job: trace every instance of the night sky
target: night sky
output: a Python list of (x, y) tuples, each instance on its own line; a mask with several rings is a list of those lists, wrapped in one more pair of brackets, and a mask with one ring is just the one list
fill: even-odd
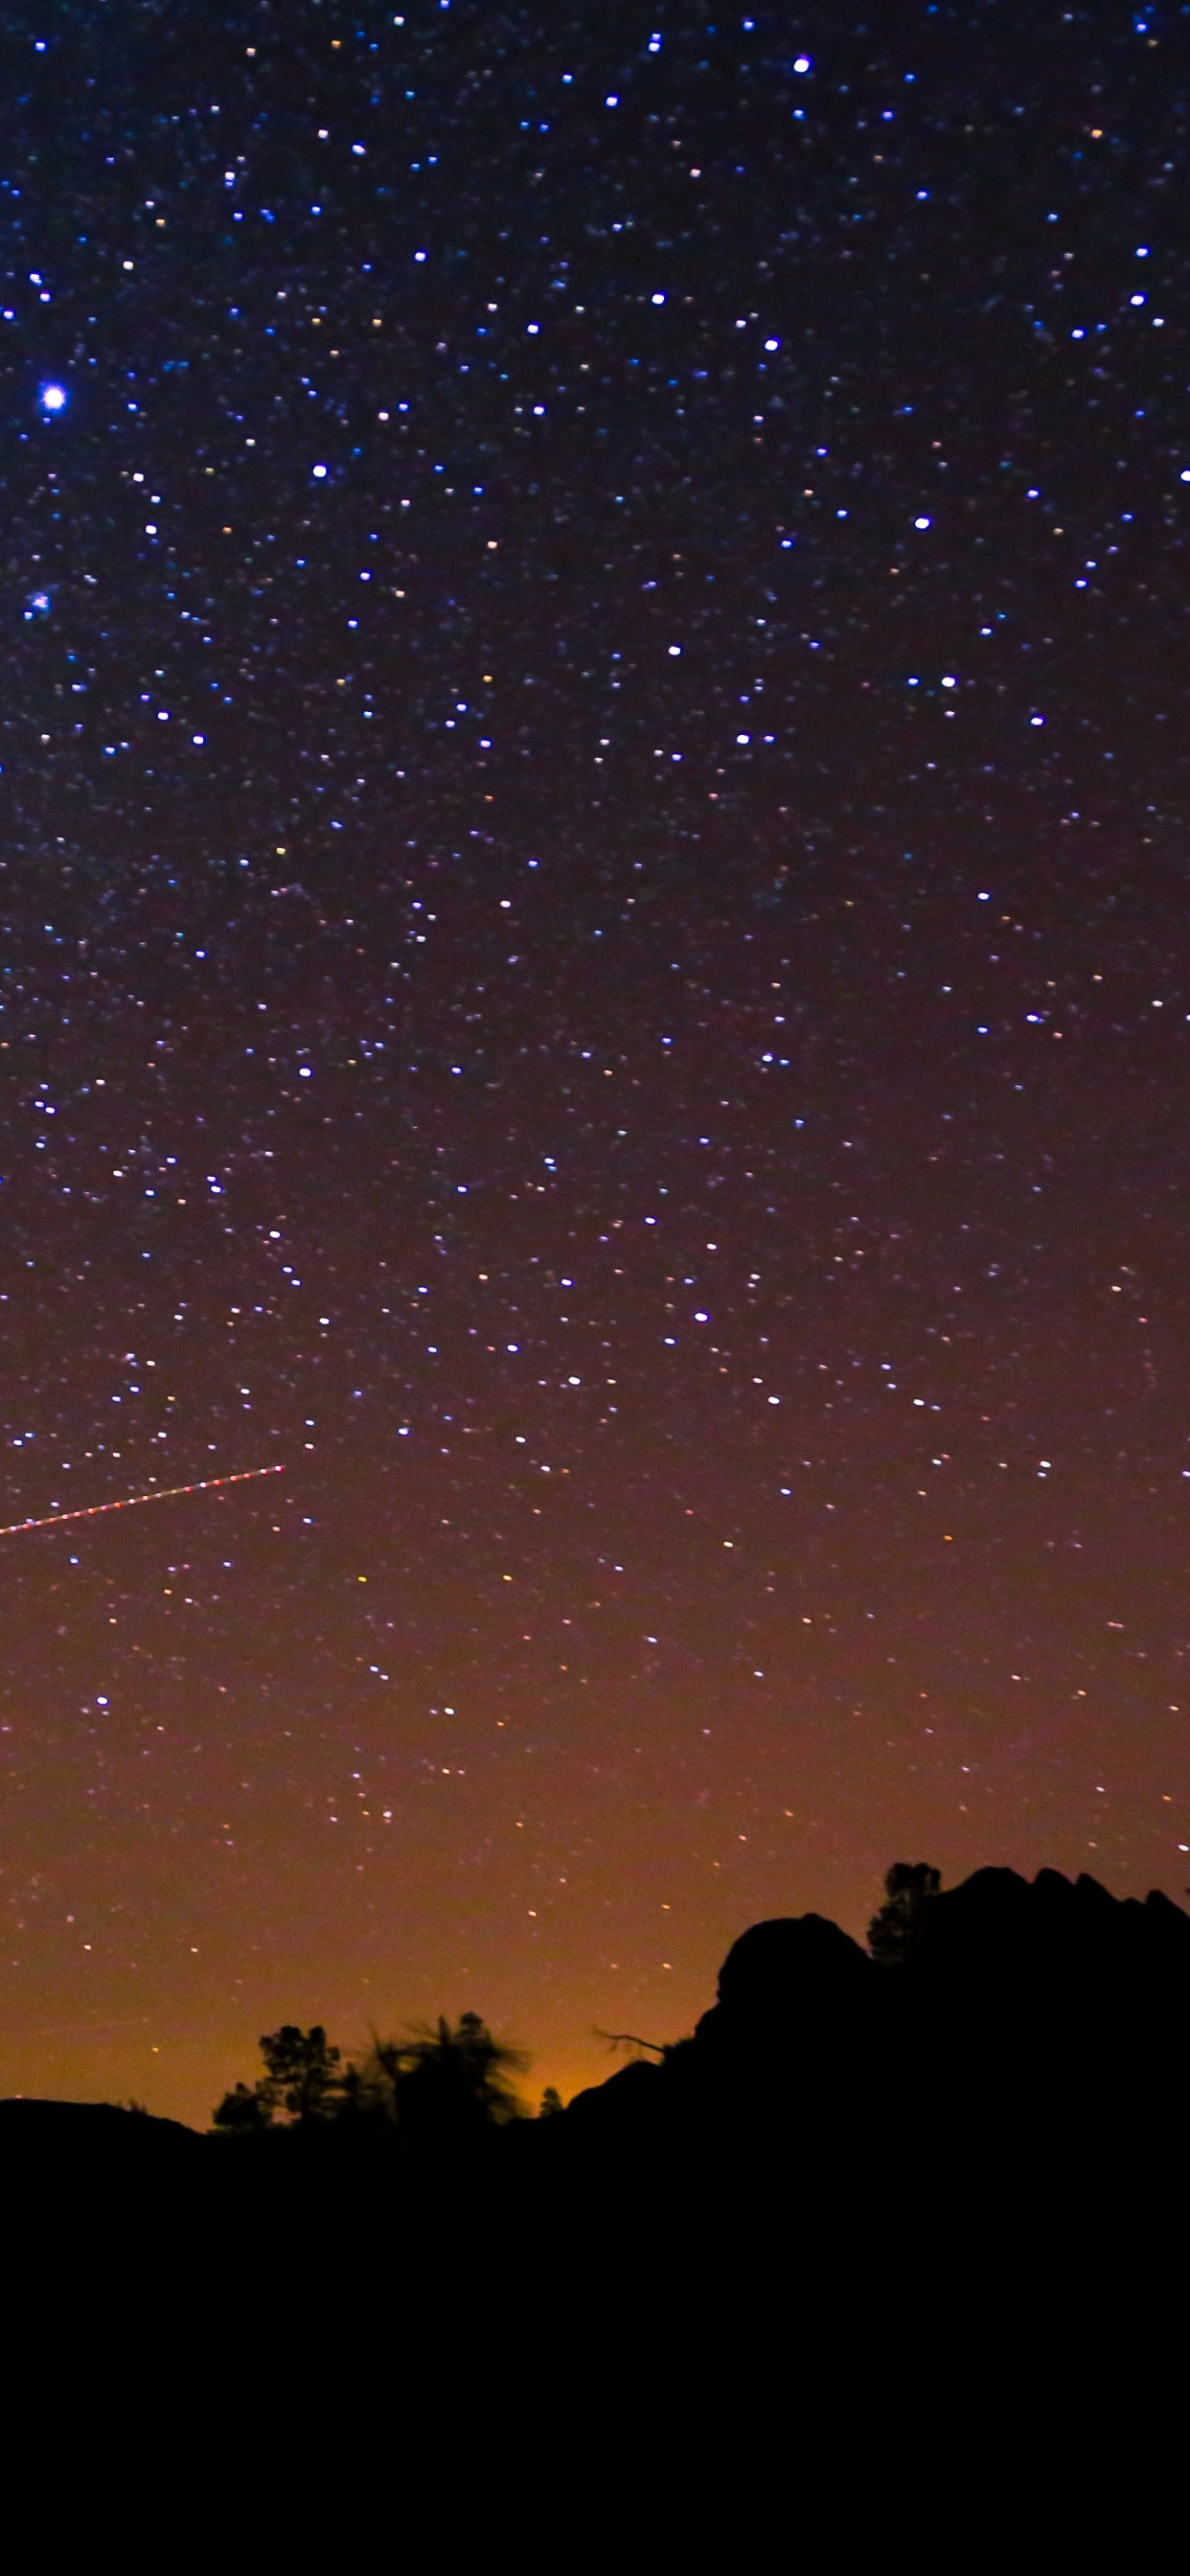
[(281, 2018), (323, 2019), (340, 2040), (471, 2006), (534, 2051), (533, 2089), (607, 2071), (594, 2025), (673, 2037), (706, 2005), (728, 1942), (755, 1917), (815, 1907), (862, 1931), (892, 1858), (1092, 1869), (1119, 1895), (1190, 1883), (1186, 847), (1190, 333), (1184, 214), (1189, 13), (1013, 0), (735, 13), (714, 6), (242, 5), (59, 5), (9, 12), (2, 45), (4, 682), (0, 694), (0, 1519), (7, 1523), (276, 1464), (284, 1475), (0, 1540), (0, 2090), (130, 2097), (197, 2120)]

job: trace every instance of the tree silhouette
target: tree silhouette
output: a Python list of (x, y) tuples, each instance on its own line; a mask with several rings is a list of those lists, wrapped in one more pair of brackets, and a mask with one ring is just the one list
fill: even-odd
[(214, 2111), (214, 2126), (240, 2135), (258, 2132), (275, 2124), (278, 2111), (283, 2111), (289, 2123), (304, 2127), (333, 2115), (341, 2106), (345, 2085), (339, 2070), (341, 2051), (328, 2043), (324, 2027), (315, 2024), (306, 2032), (296, 2025), (283, 2025), (277, 2032), (262, 2035), (259, 2044), (266, 2071), (252, 2088), (239, 2082)]
[(335, 2109), (342, 2084), (338, 2071), (341, 2051), (328, 2044), (324, 2028), (318, 2024), (305, 2031), (295, 2025), (284, 2025), (275, 2033), (262, 2036), (260, 2046), (267, 2070), (266, 2083), (291, 2119), (305, 2125)]
[(538, 2118), (546, 2118), (555, 2116), (563, 2111), (564, 2107), (561, 2095), (557, 2088), (551, 2085), (544, 2089), (539, 2107)]
[(930, 1899), (941, 1892), (941, 1872), (927, 1863), (895, 1862), (885, 1876), (886, 1900), (868, 1926), (868, 1940), (872, 1957), (881, 1965), (901, 1964), (920, 1938), (924, 1908)]

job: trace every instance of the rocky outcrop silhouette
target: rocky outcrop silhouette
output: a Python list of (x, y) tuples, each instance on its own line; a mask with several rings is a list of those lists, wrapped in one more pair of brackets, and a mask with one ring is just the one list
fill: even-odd
[(923, 1904), (913, 1940), (881, 1961), (815, 1914), (757, 1923), (736, 1941), (720, 1973), (717, 1999), (688, 2039), (665, 2051), (657, 2064), (636, 2063), (576, 2099), (548, 2144), (556, 2157), (600, 2134), (629, 2154), (633, 2140), (665, 2135), (672, 2149), (714, 2136), (718, 2149), (762, 2147), (767, 2136), (796, 2137), (801, 2152), (859, 2153), (876, 2117), (885, 2121), (885, 2168), (911, 2180), (915, 2139), (966, 2126), (965, 2156), (986, 2154), (1013, 2129), (1023, 2149), (1078, 2131), (1084, 2152), (1122, 2132), (1168, 2139), (1187, 2110), (1190, 2013), (1190, 1917), (1163, 1895), (1117, 1900), (1094, 1879), (1045, 1869), (1031, 1882), (1012, 1870), (988, 1868)]
[(1117, 1901), (1093, 1878), (986, 1868), (945, 1893), (924, 1864), (899, 1864), (888, 1879), (894, 1903), (908, 1888), (914, 1908), (908, 1936), (868, 1951), (817, 1913), (755, 1923), (731, 1947), (713, 2001), (691, 2036), (623, 2068), (547, 2121), (517, 2121), (452, 2142), (359, 2116), (250, 2137), (205, 2137), (132, 2110), (26, 2101), (0, 2103), (0, 2163), (11, 2206), (39, 2198), (80, 2210), (106, 2198), (127, 2208), (201, 2211), (249, 2227), (333, 2212), (345, 2195), (361, 2210), (471, 2200), (496, 2225), (501, 2211), (570, 2231), (600, 2201), (627, 2207), (640, 2188), (693, 2225), (799, 2198), (873, 2250), (891, 2207), (925, 2230), (974, 2197), (983, 2211), (983, 2237), (1032, 2227), (1039, 2193), (1063, 2188), (1055, 2228), (1098, 2193), (1101, 2216), (1143, 2181), (1154, 2207), (1175, 2187), (1190, 2106), (1190, 1917), (1161, 1894)]
[(79, 2384), (188, 2424), (226, 2408), (258, 2461), (280, 2455), (303, 2419), (312, 2452), (335, 2417), (353, 2474), (364, 2424), (385, 2459), (394, 2421), (488, 2428), (507, 2397), (506, 2445), (581, 2443), (585, 2469), (602, 2408), (613, 2464), (627, 2412), (654, 2442), (667, 2403), (706, 2429), (706, 2456), (760, 2457), (795, 2466), (791, 2491), (835, 2444), (830, 2523), (864, 2481), (883, 2504), (910, 2462), (925, 2506), (978, 2431), (999, 2482), (1025, 2422), (1063, 2512), (1069, 2480), (1054, 2442), (1062, 2411), (1111, 2447), (1131, 2406), (1148, 2429), (1183, 2391), (1167, 2365), (1168, 2327), (1182, 2313), (1190, 1918), (1163, 1897), (1118, 1901), (1092, 1879), (986, 1869), (944, 1894), (921, 1864), (903, 1865), (912, 1919), (872, 1954), (817, 1914), (756, 1923), (733, 1946), (694, 2033), (586, 2091), (558, 2114), (446, 2135), (360, 2114), (207, 2137), (106, 2105), (0, 2103), (8, 2308), (28, 2383), (56, 2387), (65, 2349)]

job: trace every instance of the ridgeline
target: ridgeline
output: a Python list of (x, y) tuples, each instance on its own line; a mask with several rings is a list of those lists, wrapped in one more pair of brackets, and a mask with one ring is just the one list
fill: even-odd
[(688, 2039), (639, 2051), (603, 2084), (520, 2117), (507, 2059), (476, 2016), (410, 2037), (347, 2069), (321, 2031), (288, 2026), (265, 2043), (266, 2074), (227, 2097), (210, 2134), (112, 2106), (12, 2100), (0, 2102), (0, 2159), (11, 2238), (45, 2308), (47, 2266), (82, 2338), (105, 2348), (113, 2316), (134, 2317), (149, 2350), (181, 2335), (189, 2350), (238, 2350), (243, 2319), (269, 2317), (273, 2373), (365, 2371), (369, 2404), (389, 2372), (474, 2374), (477, 2399), (494, 2348), (561, 2334), (583, 2359), (641, 2388), (649, 2354), (664, 2373), (755, 2371), (778, 2337), (784, 2385), (822, 2393), (825, 2373), (875, 2373), (865, 2402), (902, 2419), (923, 2372), (937, 2412), (959, 2402), (939, 2385), (940, 2354), (983, 2384), (1039, 2369), (1037, 2338), (1063, 2337), (1065, 2375), (1087, 2369), (1086, 2353), (1148, 2351), (1181, 2291), (1190, 2072), (1190, 1917), (1161, 1894), (1119, 1902), (1091, 1878), (984, 1869), (946, 1893), (929, 1867), (897, 1865), (866, 1949), (816, 1914), (754, 1924), (728, 1952), (713, 2003)]

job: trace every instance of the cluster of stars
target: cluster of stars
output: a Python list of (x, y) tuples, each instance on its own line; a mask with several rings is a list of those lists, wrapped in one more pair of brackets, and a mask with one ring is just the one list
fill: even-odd
[(136, 75), (116, 94), (105, 25), (83, 15), (28, 48), (18, 138), (5, 157), (8, 595), (1, 736), (4, 1428), (11, 1646), (3, 1688), (4, 1950), (25, 2088), (186, 2093), (170, 2034), (208, 2034), (212, 2099), (238, 2022), (479, 2007), (523, 2033), (565, 2081), (621, 1989), (676, 2028), (706, 2003), (717, 1957), (749, 1917), (812, 1905), (860, 1927), (893, 1853), (1099, 1867), (1118, 1887), (1180, 1882), (1190, 1829), (1178, 1692), (1188, 1433), (1183, 1419), (1184, 653), (1190, 339), (1176, 197), (1182, 115), (1158, 23), (1037, 28), (1025, 8), (901, 22), (561, 19), (531, 33), (454, 6), (334, 14), (301, 0), (170, 40), (119, 9)]

